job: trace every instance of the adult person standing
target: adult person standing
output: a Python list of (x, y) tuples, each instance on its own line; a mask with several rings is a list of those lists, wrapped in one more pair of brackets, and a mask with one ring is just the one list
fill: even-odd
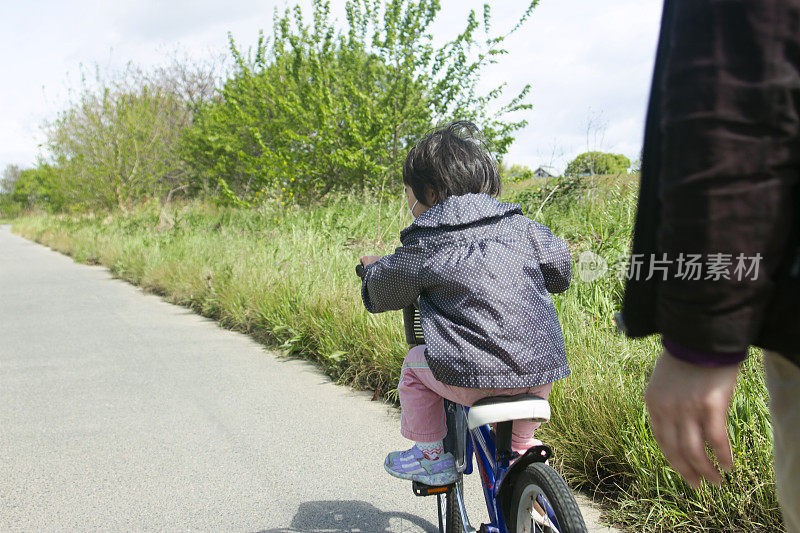
[(725, 421), (740, 366), (751, 344), (763, 348), (774, 435), (777, 491), (788, 533), (800, 533), (800, 252), (800, 199), (797, 192), (800, 175), (800, 0), (665, 0), (646, 126), (639, 203), (621, 322), (627, 334), (636, 338), (660, 332), (664, 349), (655, 367), (645, 396), (653, 431), (668, 461), (694, 487), (704, 478), (717, 484), (723, 480), (703, 447), (707, 442), (723, 470), (733, 467)]

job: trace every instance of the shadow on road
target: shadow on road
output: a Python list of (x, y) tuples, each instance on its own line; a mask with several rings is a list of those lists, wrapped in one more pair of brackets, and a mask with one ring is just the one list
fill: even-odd
[(439, 529), (429, 522), (411, 514), (399, 512), (385, 512), (366, 502), (360, 501), (318, 501), (304, 503), (299, 506), (298, 510), (289, 527), (263, 530), (258, 533), (379, 533), (385, 532), (400, 533), (435, 532)]

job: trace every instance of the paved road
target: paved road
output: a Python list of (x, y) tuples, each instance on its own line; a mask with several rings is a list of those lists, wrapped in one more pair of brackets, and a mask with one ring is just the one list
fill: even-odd
[[(0, 228), (0, 530), (219, 530), (277, 532), (410, 532), (435, 530), (434, 498), (414, 498), (408, 485), (385, 474), (382, 465), (386, 452), (409, 446), (399, 434), (397, 411), (347, 387), (337, 386), (308, 363), (276, 357), (247, 337), (220, 328), (214, 323), (111, 277), (105, 268), (74, 264), (71, 259), (11, 234), (7, 226)], [(467, 487), (473, 510), (483, 505), (474, 475)], [(591, 531), (612, 531), (595, 525)]]

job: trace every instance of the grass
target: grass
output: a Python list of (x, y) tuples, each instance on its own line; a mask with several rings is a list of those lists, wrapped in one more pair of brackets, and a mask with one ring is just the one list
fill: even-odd
[[(400, 313), (372, 315), (364, 311), (354, 267), (360, 255), (391, 253), (399, 243), (397, 234), (409, 221), (405, 205), (397, 198), (379, 204), (371, 198), (346, 197), (309, 208), (267, 206), (251, 210), (224, 208), (198, 203), (167, 207), (145, 206), (128, 213), (94, 214), (79, 216), (31, 215), (15, 220), (13, 230), (84, 262), (106, 265), (118, 276), (220, 321), (224, 326), (248, 333), (290, 355), (312, 359), (337, 381), (377, 392), (376, 396), (394, 400), (401, 362), (406, 350)], [(689, 488), (667, 465), (651, 435), (641, 394), (660, 348), (655, 338), (634, 342), (615, 333), (612, 317), (620, 304), (623, 282), (610, 273), (591, 283), (575, 279), (572, 288), (554, 299), (563, 325), (572, 375), (555, 386), (551, 398), (554, 417), (538, 434), (556, 450), (556, 463), (573, 484), (608, 502), (607, 518), (632, 530), (657, 532), (742, 531), (779, 531), (783, 529), (774, 492), (771, 433), (759, 353), (752, 354), (741, 375), (729, 421), (736, 466), (722, 487)], [(589, 249), (615, 266), (627, 249), (635, 207), (636, 184), (627, 178), (600, 183), (595, 189), (550, 194), (555, 184), (536, 182), (512, 185), (507, 195), (570, 242), (575, 257)]]

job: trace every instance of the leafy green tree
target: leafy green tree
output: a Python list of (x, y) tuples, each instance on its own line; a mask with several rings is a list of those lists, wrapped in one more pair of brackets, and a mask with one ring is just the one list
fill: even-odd
[(625, 156), (621, 154), (615, 154), (596, 151), (591, 151), (580, 154), (572, 161), (568, 165), (565, 171), (565, 175), (569, 176), (582, 175), (615, 174), (626, 173), (631, 164), (630, 160)]
[(93, 83), (84, 82), (73, 103), (47, 126), (47, 147), (51, 156), (51, 163), (57, 167), (63, 191), (61, 197), (67, 205), (125, 209), (132, 204), (150, 198), (168, 198), (170, 194), (189, 187), (188, 167), (181, 158), (178, 148), (183, 130), (191, 124), (194, 112), (216, 96), (213, 66), (192, 64), (184, 60), (174, 59), (170, 65), (147, 72), (130, 65), (122, 72), (105, 79), (98, 73)]
[(147, 86), (136, 88), (103, 87), (102, 91), (83, 93), (77, 103), (61, 115), (49, 129), (48, 146), (56, 159), (62, 161), (61, 169), (70, 188), (79, 198), (99, 207), (124, 208), (136, 200), (162, 194), (179, 184), (183, 171), (181, 163), (175, 152), (181, 128), (188, 124), (190, 116), (174, 96)]
[(65, 205), (67, 200), (62, 181), (56, 168), (41, 161), (36, 167), (22, 170), (13, 190), (9, 195), (11, 200), (24, 208), (41, 207), (50, 210), (61, 210)]
[[(330, 16), (329, 1), (314, 0), (311, 21), (307, 23), (299, 6), (276, 13), (270, 46), (262, 34), (252, 55), (243, 55), (231, 37), (231, 51), (237, 68), (222, 90), (222, 100), (202, 108), (183, 142), (184, 159), (193, 167), (199, 188), (215, 191), (233, 203), (246, 203), (263, 196), (281, 201), (310, 200), (334, 190), (398, 187), (401, 164), (410, 145), (435, 124), (454, 118), (469, 118), (479, 123), (498, 154), (504, 154), (513, 139), (513, 133), (527, 123), (506, 121), (506, 114), (531, 107), (526, 101), (529, 86), (503, 105), (494, 105), (503, 95), (503, 84), (483, 96), (476, 91), (481, 69), (506, 51), (500, 47), (506, 36), (490, 35), (491, 10), (486, 5), (481, 21), (471, 12), (464, 31), (442, 47), (434, 48), (429, 28), (440, 9), (439, 1), (373, 0), (348, 0), (345, 7), (347, 22), (345, 31), (338, 31)], [(530, 16), (536, 2), (531, 2), (512, 32)]]
[(17, 164), (9, 164), (3, 169), (2, 176), (0, 179), (0, 194), (13, 192), (15, 184), (19, 178), (22, 170)]
[(509, 165), (502, 161), (498, 164), (498, 168), (503, 182), (516, 183), (532, 178), (534, 174), (534, 171), (526, 165), (515, 164)]

